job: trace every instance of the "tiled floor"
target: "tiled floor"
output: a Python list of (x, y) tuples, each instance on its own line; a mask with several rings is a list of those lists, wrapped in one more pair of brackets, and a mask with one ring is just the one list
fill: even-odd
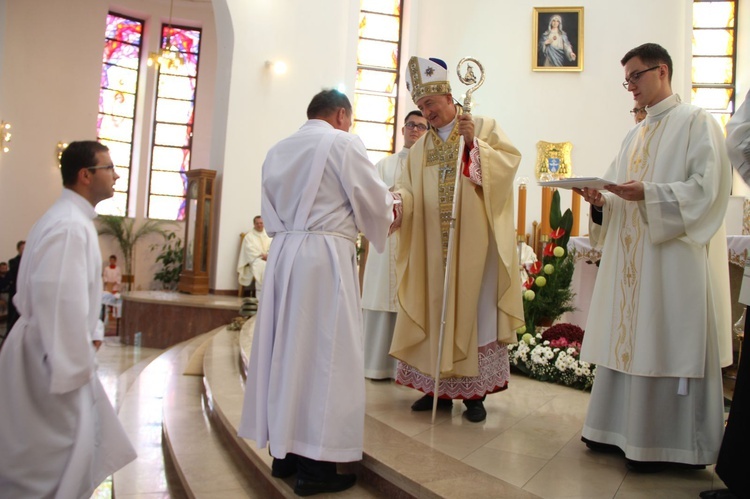
[[(435, 425), (430, 425), (430, 413), (412, 413), (408, 407), (420, 396), (416, 391), (387, 382), (367, 381), (367, 413), (420, 442), (427, 444), (478, 469), (544, 498), (626, 499), (635, 498), (696, 498), (701, 490), (722, 487), (712, 468), (699, 472), (677, 471), (648, 475), (628, 473), (621, 457), (591, 453), (580, 441), (580, 433), (589, 401), (589, 394), (561, 386), (531, 380), (515, 374), (507, 391), (489, 396), (485, 402), (489, 416), (483, 424), (472, 424), (462, 419), (463, 406), (455, 402), (452, 411), (441, 411)], [(126, 378), (132, 378), (138, 369), (129, 370), (130, 366), (142, 365), (142, 360), (157, 354), (159, 350), (141, 349), (118, 345), (116, 338), (109, 338), (99, 354), (100, 376), (112, 400), (118, 401), (129, 382), (119, 375), (126, 371)]]

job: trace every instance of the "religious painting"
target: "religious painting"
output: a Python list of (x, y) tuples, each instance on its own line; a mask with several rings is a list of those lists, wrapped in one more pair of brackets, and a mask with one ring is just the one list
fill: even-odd
[(536, 178), (542, 181), (563, 179), (571, 177), (572, 173), (571, 157), (571, 153), (573, 145), (569, 142), (557, 143), (553, 143), (542, 141), (537, 142), (537, 161), (535, 169)]
[(533, 11), (532, 70), (537, 71), (582, 71), (584, 56), (583, 7), (553, 7), (549, 8), (535, 7)]

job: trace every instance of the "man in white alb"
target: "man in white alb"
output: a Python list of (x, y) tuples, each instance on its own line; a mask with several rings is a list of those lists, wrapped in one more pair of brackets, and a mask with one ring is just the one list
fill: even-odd
[[(377, 252), (369, 243), (363, 282), (362, 302), (365, 343), (365, 377), (372, 379), (384, 379), (395, 378), (397, 360), (388, 354), (391, 344), (397, 313), (395, 253), (396, 249), (396, 237), (391, 237), (383, 252)], [(409, 148), (428, 131), (429, 125), (420, 111), (414, 110), (407, 114), (402, 131), (404, 138), (404, 147), (398, 153), (382, 159), (376, 165), (380, 177), (389, 188), (393, 187), (400, 177)]]
[(262, 217), (259, 215), (253, 218), (253, 228), (244, 237), (237, 267), (239, 285), (244, 286), (249, 286), (255, 278), (256, 297), (260, 297), (266, 265), (271, 239), (266, 233)]
[(724, 419), (721, 366), (731, 364), (731, 319), (724, 219), (733, 176), (718, 122), (702, 108), (682, 103), (671, 88), (672, 60), (665, 48), (649, 42), (628, 52), (621, 61), (625, 75), (624, 87), (633, 94), (636, 107), (646, 107), (647, 118), (629, 131), (616, 158), (603, 177), (616, 183), (605, 190), (583, 189), (580, 194), (593, 205), (590, 226), (591, 245), (603, 249), (580, 358), (598, 365), (582, 437), (591, 450), (624, 453), (630, 471), (653, 472), (672, 467), (695, 469), (716, 462), (722, 436)]
[(335, 90), (324, 90), (315, 96), (307, 108), (308, 121), (294, 134), (273, 146), (268, 153), (262, 169), (262, 215), (272, 239), (268, 260), (265, 289), (259, 305), (250, 358), (239, 435), (255, 440), (260, 448), (268, 444), (273, 458), (272, 475), (280, 478), (298, 474), (294, 492), (302, 496), (344, 490), (355, 484), (355, 474), (337, 475), (335, 463), (357, 461), (362, 459), (365, 397), (360, 291), (357, 276), (355, 242), (360, 231), (382, 251), (393, 217), (394, 198), (369, 161), (362, 140), (349, 132), (353, 110), (347, 96)]
[(93, 222), (96, 203), (113, 196), (115, 182), (118, 178), (106, 146), (93, 141), (71, 142), (60, 158), (64, 189), (61, 196), (33, 227), (29, 235), (19, 272), (16, 302), (20, 317), (0, 351), (0, 470), (0, 495), (4, 498), (88, 498), (101, 481), (136, 457), (135, 453), (96, 374), (95, 343), (103, 338), (103, 326), (99, 318), (102, 301), (102, 264), (97, 232)]

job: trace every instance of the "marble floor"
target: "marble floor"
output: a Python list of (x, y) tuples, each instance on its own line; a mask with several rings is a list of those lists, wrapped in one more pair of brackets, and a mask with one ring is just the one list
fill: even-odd
[[(452, 411), (441, 411), (435, 425), (430, 424), (430, 413), (414, 413), (409, 410), (411, 403), (420, 396), (416, 391), (387, 382), (367, 381), (367, 413), (412, 438), (460, 460), (469, 465), (544, 498), (626, 499), (647, 498), (697, 498), (700, 491), (723, 486), (711, 467), (702, 471), (672, 471), (649, 475), (641, 475), (628, 472), (622, 457), (591, 453), (580, 441), (580, 433), (589, 401), (589, 393), (557, 385), (535, 381), (520, 375), (513, 375), (509, 390), (487, 397), (488, 418), (484, 423), (472, 424), (462, 418), (463, 406), (455, 402)], [(162, 351), (120, 345), (115, 338), (108, 338), (98, 355), (100, 376), (111, 400), (117, 405), (130, 384), (151, 359)], [(94, 497), (109, 497), (110, 484), (105, 483)]]

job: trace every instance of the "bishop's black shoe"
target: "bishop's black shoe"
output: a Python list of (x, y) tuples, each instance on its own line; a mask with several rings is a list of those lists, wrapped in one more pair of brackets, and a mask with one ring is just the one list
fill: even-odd
[(308, 496), (320, 493), (333, 493), (343, 491), (352, 487), (356, 481), (356, 475), (352, 474), (336, 474), (325, 480), (311, 480), (298, 478), (294, 489), (295, 494), (299, 496)]
[(667, 462), (653, 461), (637, 461), (629, 459), (626, 459), (626, 467), (630, 472), (648, 474), (662, 472), (668, 468), (671, 463)]
[(287, 478), (297, 473), (297, 456), (294, 454), (288, 453), (283, 459), (273, 458), (272, 465), (272, 471), (271, 475), (276, 478)]
[(625, 454), (620, 448), (615, 445), (597, 442), (588, 439), (584, 437), (581, 437), (582, 442), (586, 444), (587, 448), (595, 452), (602, 453)]
[(467, 409), (463, 415), (468, 421), (477, 423), (485, 420), (487, 414), (483, 404), (483, 400), (464, 400), (463, 402)]
[[(424, 396), (411, 405), (411, 410), (418, 412), (425, 411), (431, 411), (433, 406), (433, 396), (429, 395), (424, 395)], [(451, 399), (438, 398), (437, 405), (437, 409), (448, 409), (452, 408), (453, 403)]]

